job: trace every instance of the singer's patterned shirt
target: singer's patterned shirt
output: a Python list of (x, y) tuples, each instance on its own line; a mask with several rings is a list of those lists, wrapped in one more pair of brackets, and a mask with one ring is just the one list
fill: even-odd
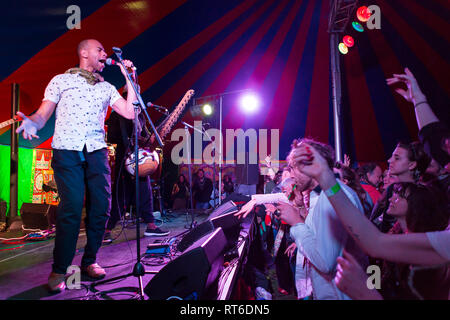
[(77, 74), (61, 74), (56, 76), (51, 80), (46, 89), (43, 100), (48, 100), (57, 104), (56, 111), (55, 129), (52, 144), (53, 149), (82, 151), (85, 145), (88, 153), (106, 147), (104, 124), (108, 106), (111, 106), (121, 97), (116, 88), (111, 84), (105, 81), (92, 85), (87, 83), (86, 79)]

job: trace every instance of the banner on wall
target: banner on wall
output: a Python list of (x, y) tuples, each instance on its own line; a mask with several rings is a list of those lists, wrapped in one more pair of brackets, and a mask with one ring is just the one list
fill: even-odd
[(56, 184), (54, 180), (54, 175), (53, 170), (51, 166), (52, 154), (52, 150), (42, 149), (33, 149), (33, 171), (31, 177), (32, 199), (32, 203), (43, 203), (48, 204), (57, 205), (59, 201), (58, 195), (56, 189)]

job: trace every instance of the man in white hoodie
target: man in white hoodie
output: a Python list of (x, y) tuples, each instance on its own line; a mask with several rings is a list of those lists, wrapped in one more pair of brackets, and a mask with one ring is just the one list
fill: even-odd
[[(290, 232), (296, 243), (298, 249), (307, 261), (307, 272), (311, 279), (314, 299), (321, 300), (341, 300), (350, 298), (338, 289), (333, 279), (336, 273), (337, 257), (341, 256), (344, 249), (352, 254), (365, 269), (367, 262), (367, 258), (347, 233), (337, 216), (327, 197), (326, 193), (332, 192), (321, 190), (317, 182), (298, 171), (298, 163), (294, 162), (297, 146), (304, 141), (313, 146), (327, 161), (331, 169), (334, 165), (334, 153), (331, 147), (311, 140), (295, 141), (287, 159), (293, 176), (297, 182), (298, 191), (313, 190), (310, 195), (311, 206), (308, 215), (302, 214), (303, 209), (284, 202), (278, 204), (281, 219), (292, 226)], [(363, 215), (364, 213), (362, 206), (355, 192), (350, 188), (338, 180), (341, 188)], [(296, 196), (302, 195), (300, 192), (296, 192)]]

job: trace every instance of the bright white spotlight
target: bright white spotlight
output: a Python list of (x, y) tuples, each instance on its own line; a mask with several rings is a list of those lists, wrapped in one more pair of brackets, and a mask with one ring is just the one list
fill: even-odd
[(246, 113), (253, 113), (258, 110), (259, 104), (259, 98), (254, 94), (247, 94), (243, 96), (242, 97), (240, 101), (241, 109)]
[(205, 104), (202, 109), (205, 115), (211, 115), (213, 111), (213, 110), (210, 104)]

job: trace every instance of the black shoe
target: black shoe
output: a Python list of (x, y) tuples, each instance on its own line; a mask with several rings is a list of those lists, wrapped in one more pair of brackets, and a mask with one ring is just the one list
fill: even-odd
[(169, 234), (169, 231), (164, 231), (159, 228), (151, 229), (149, 229), (148, 226), (144, 233), (145, 236), (165, 236)]
[(105, 232), (102, 242), (104, 244), (108, 244), (113, 242), (112, 235), (111, 237), (111, 232)]

